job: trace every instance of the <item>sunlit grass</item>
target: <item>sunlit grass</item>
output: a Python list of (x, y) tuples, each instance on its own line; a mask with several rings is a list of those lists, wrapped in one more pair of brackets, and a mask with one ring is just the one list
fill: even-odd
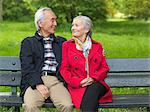
[[(149, 28), (150, 23), (149, 22), (137, 21), (111, 21), (107, 22), (99, 23), (94, 23), (93, 32), (93, 39), (94, 39), (102, 43), (106, 53), (107, 58), (121, 58), (146, 57), (150, 57), (150, 43), (149, 45), (150, 39), (150, 26)], [(23, 23), (17, 22), (3, 22), (1, 23), (0, 24), (0, 55), (7, 56), (5, 55), (12, 56), (18, 56), (19, 54), (21, 40), (25, 37), (34, 35), (35, 31), (34, 23), (32, 22), (27, 22)], [(58, 29), (57, 27), (56, 35), (62, 36), (67, 38), (68, 39), (72, 38), (70, 28), (71, 28), (71, 24), (65, 24), (58, 24)]]

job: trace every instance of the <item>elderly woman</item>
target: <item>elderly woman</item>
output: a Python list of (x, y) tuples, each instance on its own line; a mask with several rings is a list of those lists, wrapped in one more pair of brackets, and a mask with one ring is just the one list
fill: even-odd
[(72, 33), (73, 38), (69, 40), (64, 43), (63, 42), (62, 54), (62, 58), (61, 71), (60, 69), (61, 74), (65, 80), (68, 85), (68, 88), (72, 98), (72, 100), (76, 108), (79, 108), (84, 112), (88, 111), (93, 112), (97, 112), (99, 103), (112, 102), (112, 94), (109, 86), (106, 84), (105, 79), (107, 77), (107, 73), (109, 70), (109, 68), (106, 62), (104, 51), (101, 44), (92, 39), (92, 22), (89, 17), (85, 16), (78, 16), (73, 19), (72, 28), (71, 27)]

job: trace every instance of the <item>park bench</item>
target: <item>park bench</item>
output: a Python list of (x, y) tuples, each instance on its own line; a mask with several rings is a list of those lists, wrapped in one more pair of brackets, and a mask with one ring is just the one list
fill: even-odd
[[(150, 89), (150, 58), (122, 58), (118, 59), (107, 59), (108, 64), (111, 68), (106, 81), (111, 87), (112, 88), (145, 88)], [(5, 56), (0, 56), (0, 86), (6, 86), (11, 87), (11, 88), (10, 92), (0, 92), (0, 106), (9, 107), (13, 107), (15, 112), (19, 112), (22, 105), (22, 100), (20, 96), (19, 95), (19, 91), (18, 86), (19, 88), (21, 78), (20, 67), (20, 61), (18, 57), (14, 57), (10, 56), (11, 57)], [(134, 108), (145, 107), (147, 110), (147, 112), (150, 112), (150, 95), (149, 93), (141, 94), (126, 94), (126, 92), (122, 93), (124, 94), (113, 94), (113, 102), (111, 103), (100, 104), (100, 108)], [(51, 102), (46, 102), (43, 106), (43, 107), (48, 108), (53, 108), (54, 106)]]

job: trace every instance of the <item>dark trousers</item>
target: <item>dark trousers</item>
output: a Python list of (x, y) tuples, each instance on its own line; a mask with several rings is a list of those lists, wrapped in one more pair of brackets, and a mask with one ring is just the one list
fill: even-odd
[(98, 111), (99, 101), (100, 98), (106, 93), (106, 89), (105, 86), (103, 86), (100, 82), (96, 82), (98, 83), (95, 83), (91, 85), (88, 86), (85, 92), (82, 100), (81, 105), (80, 107), (83, 112), (94, 112)]

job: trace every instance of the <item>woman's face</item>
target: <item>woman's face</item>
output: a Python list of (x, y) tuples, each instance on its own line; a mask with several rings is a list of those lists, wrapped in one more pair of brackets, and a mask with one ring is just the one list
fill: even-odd
[(85, 27), (83, 21), (79, 19), (74, 19), (72, 23), (72, 29), (71, 27), (72, 35), (72, 36), (78, 38), (85, 37), (87, 32), (88, 32), (86, 28), (85, 30)]

